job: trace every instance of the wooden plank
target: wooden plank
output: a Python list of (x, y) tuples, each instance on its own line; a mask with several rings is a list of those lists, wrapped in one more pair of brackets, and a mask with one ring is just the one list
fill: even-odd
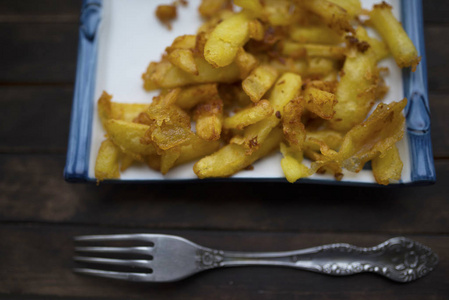
[[(0, 0), (0, 22), (8, 17), (10, 21), (12, 18), (21, 19), (29, 17), (42, 16), (47, 16), (51, 15), (55, 17), (63, 15), (70, 15), (74, 17), (78, 16), (81, 5), (81, 0), (67, 0), (63, 1), (57, 0), (42, 0), (38, 1), (32, 0), (23, 0), (19, 1), (15, 0)], [(423, 5), (424, 11), (424, 18), (425, 22), (430, 22), (449, 23), (447, 16), (449, 13), (449, 3), (444, 0), (433, 0), (431, 1), (424, 1)]]
[(423, 1), (423, 7), (424, 21), (427, 23), (433, 22), (438, 23), (449, 23), (449, 20), (447, 16), (449, 15), (449, 2), (444, 0), (433, 0), (431, 1)]
[(449, 95), (444, 93), (445, 94), (430, 94), (429, 98), (431, 114), (431, 126), (432, 144), (434, 153), (434, 157), (439, 158), (449, 158), (449, 136), (447, 115), (449, 112), (449, 100), (448, 102)]
[(25, 152), (52, 152), (65, 153), (68, 137), (73, 88), (70, 86), (6, 86), (0, 87), (0, 152), (4, 153)]
[(18, 83), (72, 83), (75, 77), (78, 37), (78, 25), (74, 23), (39, 23), (35, 24), (17, 23), (5, 23), (0, 26), (0, 45), (2, 45), (2, 55), (0, 55), (0, 84), (20, 82)]
[(447, 71), (449, 67), (449, 62), (447, 58), (449, 55), (449, 47), (442, 47), (440, 41), (443, 41), (449, 34), (449, 26), (426, 25), (424, 32), (425, 36), (426, 52), (427, 60), (428, 76), (429, 92), (440, 92), (449, 90), (449, 76), (447, 76)]
[[(440, 255), (440, 264), (430, 275), (410, 284), (398, 284), (372, 274), (365, 274), (348, 277), (334, 277), (291, 269), (263, 267), (235, 268), (208, 271), (177, 283), (159, 284), (136, 284), (82, 276), (72, 273), (71, 268), (79, 265), (72, 262), (73, 250), (72, 236), (83, 234), (129, 232), (146, 232), (142, 229), (130, 230), (119, 228), (55, 226), (42, 226), (0, 225), (1, 246), (0, 251), (0, 276), (1, 282), (0, 293), (13, 294), (69, 297), (94, 297), (112, 299), (202, 299), (206, 296), (210, 299), (298, 299), (304, 297), (312, 299), (425, 299), (445, 299), (449, 293), (447, 282), (449, 274), (449, 236), (408, 236), (427, 245)], [(270, 251), (291, 250), (337, 242), (346, 242), (362, 246), (373, 246), (391, 237), (390, 235), (334, 233), (317, 234), (301, 233), (264, 233), (244, 232), (159, 230), (154, 232), (180, 235), (205, 246), (227, 250), (254, 251)]]
[(432, 186), (421, 187), (383, 188), (345, 187), (279, 183), (225, 183), (165, 184), (161, 183), (137, 185), (85, 184), (71, 184), (63, 182), (62, 175), (65, 159), (63, 155), (0, 155), (0, 189), (2, 193), (0, 204), (0, 221), (16, 222), (21, 221), (88, 224), (129, 227), (198, 229), (203, 228), (222, 230), (256, 230), (306, 232), (346, 231), (351, 232), (385, 232), (395, 234), (424, 233), (449, 233), (449, 203), (446, 198), (449, 193), (449, 160), (436, 161), (437, 183)]
[[(78, 21), (82, 0), (66, 0), (62, 1), (58, 0), (41, 0), (37, 1), (33, 0), (23, 0), (19, 1), (13, 0), (0, 0), (0, 22), (31, 22), (35, 21), (54, 22), (68, 22), (77, 23)], [(64, 20), (61, 16), (71, 17), (68, 19)]]

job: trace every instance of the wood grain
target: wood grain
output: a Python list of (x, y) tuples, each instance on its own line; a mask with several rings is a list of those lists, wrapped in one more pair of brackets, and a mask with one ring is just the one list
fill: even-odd
[(68, 137), (70, 117), (73, 93), (73, 87), (70, 85), (66, 86), (0, 86), (0, 153), (65, 153)]
[(386, 232), (398, 234), (423, 233), (449, 234), (449, 203), (446, 198), (449, 193), (449, 160), (436, 161), (438, 182), (429, 187), (385, 188), (386, 189), (271, 183), (227, 183), (165, 184), (160, 183), (139, 185), (85, 184), (71, 184), (62, 182), (64, 156), (50, 155), (1, 155), (0, 160), (0, 172), (3, 176), (0, 186), (3, 195), (0, 204), (0, 221), (15, 221), (89, 224), (127, 227), (243, 230), (336, 232)]
[[(65, 297), (94, 297), (112, 299), (204, 299), (205, 295), (210, 299), (297, 299), (305, 297), (309, 299), (375, 299), (383, 298), (394, 299), (443, 299), (449, 292), (449, 285), (444, 285), (449, 275), (449, 238), (445, 236), (408, 236), (429, 246), (440, 255), (441, 264), (430, 275), (410, 284), (398, 284), (372, 274), (365, 274), (348, 277), (334, 277), (291, 269), (258, 267), (254, 268), (231, 268), (206, 272), (177, 283), (159, 284), (139, 284), (113, 281), (76, 275), (70, 271), (73, 266), (80, 266), (70, 261), (73, 254), (72, 236), (83, 234), (127, 232), (146, 232), (142, 229), (102, 228), (94, 227), (3, 225), (0, 229), (0, 234), (3, 238), (0, 250), (0, 279), (2, 283), (0, 293), (20, 293), (26, 295), (43, 295)], [(346, 242), (363, 246), (372, 246), (388, 239), (391, 235), (335, 233), (314, 234), (302, 233), (271, 233), (251, 232), (155, 230), (157, 232), (181, 235), (193, 241), (206, 246), (227, 250), (256, 251), (265, 250), (269, 251), (290, 250), (336, 242)]]

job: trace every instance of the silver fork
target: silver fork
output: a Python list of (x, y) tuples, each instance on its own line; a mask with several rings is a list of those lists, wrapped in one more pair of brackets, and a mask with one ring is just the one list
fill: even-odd
[(77, 268), (73, 270), (78, 273), (123, 280), (143, 282), (170, 282), (179, 280), (205, 270), (222, 267), (243, 266), (274, 266), (291, 267), (331, 275), (343, 276), (366, 272), (377, 273), (397, 282), (408, 282), (419, 278), (431, 272), (438, 263), (438, 256), (429, 248), (415, 241), (402, 237), (396, 237), (374, 247), (364, 248), (342, 243), (326, 245), (300, 250), (281, 252), (235, 252), (212, 249), (201, 246), (181, 237), (161, 234), (123, 234), (121, 235), (102, 235), (80, 236), (74, 239), (78, 242), (95, 242), (118, 241), (149, 242), (153, 246), (119, 247), (108, 247), (88, 246), (75, 248), (76, 252), (116, 255), (140, 255), (147, 259), (118, 259), (83, 256), (73, 257), (78, 262), (136, 268), (143, 270), (139, 272), (121, 272), (84, 268)]

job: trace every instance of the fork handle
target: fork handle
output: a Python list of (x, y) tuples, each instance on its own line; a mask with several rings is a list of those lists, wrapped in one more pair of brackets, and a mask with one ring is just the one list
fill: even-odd
[(219, 265), (223, 267), (258, 265), (262, 265), (291, 267), (306, 270), (333, 275), (349, 275), (364, 272), (372, 272), (381, 274), (385, 274), (388, 270), (388, 266), (381, 262), (385, 259), (381, 259), (373, 260), (374, 257), (385, 255), (383, 251), (379, 251), (378, 247), (366, 248), (362, 248), (347, 244), (331, 244), (317, 247), (294, 251), (282, 252), (257, 252), (253, 253), (245, 252), (230, 252), (226, 251), (222, 252), (223, 258)]

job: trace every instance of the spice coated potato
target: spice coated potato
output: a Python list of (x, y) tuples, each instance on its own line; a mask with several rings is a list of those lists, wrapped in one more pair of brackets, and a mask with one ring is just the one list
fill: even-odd
[(100, 147), (96, 161), (95, 168), (95, 177), (99, 180), (119, 178), (120, 177), (119, 168), (119, 164), (120, 150), (111, 140), (107, 139), (107, 140), (103, 141)]
[[(378, 67), (378, 62), (392, 54), (399, 66), (415, 69), (420, 59), (415, 47), (391, 11), (391, 7), (385, 3), (374, 5), (371, 11), (363, 10), (359, 0), (233, 0), (203, 0), (198, 10), (204, 21), (195, 34), (178, 36), (165, 50), (160, 60), (151, 62), (142, 76), (144, 90), (160, 90), (160, 94), (146, 104), (112, 102), (112, 96), (104, 92), (98, 101), (98, 113), (106, 133), (106, 140), (101, 144), (96, 162), (95, 173), (98, 180), (117, 178), (134, 163), (146, 164), (151, 168), (165, 174), (175, 167), (190, 161), (196, 161), (192, 171), (200, 178), (231, 176), (274, 151), (280, 151), (284, 157), (279, 161), (287, 181), (293, 182), (316, 173), (330, 173), (339, 181), (343, 176), (343, 169), (358, 173), (368, 161), (372, 162), (373, 175), (377, 182), (385, 185), (401, 179), (402, 163), (396, 143), (403, 138), (405, 118), (403, 114), (406, 99), (388, 104), (378, 103), (374, 112), (368, 115), (374, 105), (387, 95), (388, 88), (383, 77), (389, 70)], [(369, 36), (364, 26), (371, 26), (380, 33), (381, 39)], [(304, 157), (312, 162), (303, 162)], [(369, 16), (366, 22), (360, 21)], [(234, 9), (233, 4), (241, 7)]]
[(381, 4), (375, 5), (373, 9), (369, 14), (370, 18), (370, 22), (383, 37), (395, 59), (398, 66), (402, 68), (407, 67), (412, 67), (413, 72), (421, 59), (419, 56), (415, 47), (398, 20), (392, 15), (392, 7), (384, 2)]

